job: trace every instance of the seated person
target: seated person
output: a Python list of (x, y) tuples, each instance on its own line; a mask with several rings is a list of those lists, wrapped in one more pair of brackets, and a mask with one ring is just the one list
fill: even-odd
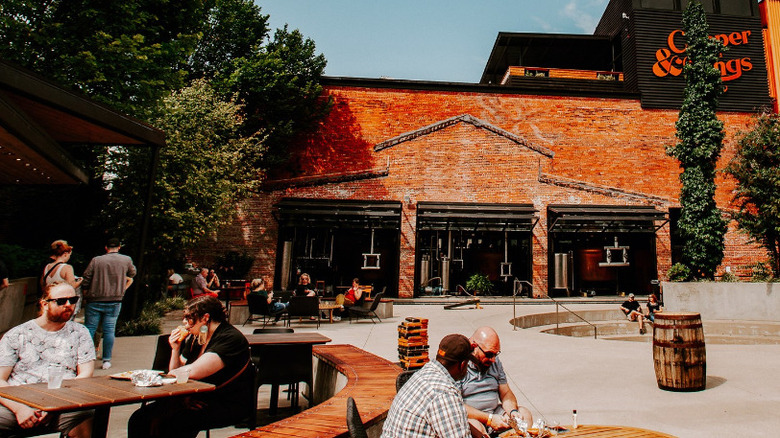
[(255, 278), (250, 284), (250, 291), (244, 294), (244, 299), (251, 294), (260, 296), (266, 299), (270, 313), (275, 315), (274, 324), (279, 321), (282, 313), (286, 310), (290, 303), (284, 303), (273, 301), (274, 291), (265, 291), (265, 281), (261, 278)]
[(313, 289), (311, 285), (311, 280), (309, 274), (305, 273), (301, 273), (299, 280), (299, 284), (295, 287), (294, 292), (294, 296), (316, 296), (316, 293)]
[(500, 351), (500, 340), (495, 330), (490, 327), (479, 327), (470, 338), (472, 353), (466, 377), (457, 382), (462, 394), (473, 437), (481, 438), (494, 431), (502, 431), (510, 428), (509, 421), (510, 415), (519, 421), (524, 421), (530, 426), (533, 421), (531, 412), (526, 408), (518, 405), (516, 397), (508, 384), (502, 363), (498, 358)]
[[(40, 301), (41, 315), (9, 330), (0, 341), (0, 386), (12, 386), (48, 382), (48, 365), (54, 364), (63, 366), (65, 379), (91, 377), (94, 369), (95, 351), (94, 344), (87, 328), (81, 324), (70, 321), (79, 297), (72, 286), (66, 283), (56, 283), (47, 286)], [(91, 437), (94, 411), (77, 411), (58, 414), (41, 411), (11, 400), (0, 398), (0, 436), (11, 436), (33, 432), (48, 433), (57, 432), (70, 437)]]
[(183, 285), (184, 281), (183, 277), (172, 269), (169, 268), (167, 271), (167, 279), (168, 277), (167, 289), (169, 296), (175, 296), (178, 290), (180, 290), (182, 285)]
[[(196, 437), (199, 431), (214, 427), (223, 427), (239, 422), (251, 411), (252, 393), (254, 389), (252, 365), (250, 361), (249, 345), (244, 335), (226, 320), (226, 314), (221, 302), (213, 297), (205, 295), (194, 298), (187, 303), (184, 310), (183, 328), (174, 328), (168, 340), (172, 350), (169, 366), (171, 375), (189, 371), (189, 378), (206, 382), (216, 385), (216, 391), (191, 395), (187, 397), (162, 399), (150, 403), (134, 412), (128, 422), (128, 438), (153, 437)], [(182, 341), (182, 335), (187, 337)]]
[(645, 334), (644, 323), (644, 317), (641, 310), (641, 306), (638, 301), (636, 301), (633, 293), (630, 293), (628, 300), (624, 302), (620, 307), (629, 320), (634, 321), (638, 321), (639, 326), (640, 330), (640, 334)]
[(364, 300), (363, 291), (359, 283), (359, 279), (355, 277), (352, 281), (352, 286), (346, 293), (344, 297), (344, 306), (347, 307), (352, 306), (356, 304), (362, 304)]
[(201, 295), (208, 295), (217, 298), (220, 290), (214, 290), (210, 289), (207, 283), (207, 277), (209, 272), (209, 268), (202, 268), (199, 274), (194, 277), (191, 284), (192, 290), (192, 299)]
[(206, 280), (208, 288), (217, 288), (221, 287), (219, 278), (214, 270), (215, 269), (210, 269), (206, 278)]
[(661, 312), (662, 309), (660, 303), (659, 303), (655, 294), (651, 294), (648, 299), (647, 308), (648, 312), (647, 317), (651, 322), (654, 322), (654, 317), (655, 313)]

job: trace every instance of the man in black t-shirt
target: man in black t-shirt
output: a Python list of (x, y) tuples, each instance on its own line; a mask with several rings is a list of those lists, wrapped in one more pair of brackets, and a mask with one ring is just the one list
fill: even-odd
[(644, 323), (644, 317), (641, 310), (641, 306), (638, 301), (635, 300), (633, 293), (630, 293), (627, 301), (623, 302), (620, 308), (622, 310), (629, 320), (638, 321), (640, 329), (640, 334), (645, 334)]

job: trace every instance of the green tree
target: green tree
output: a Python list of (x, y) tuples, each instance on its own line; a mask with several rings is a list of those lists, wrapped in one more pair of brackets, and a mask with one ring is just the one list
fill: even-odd
[(189, 62), (189, 74), (194, 78), (204, 77), (211, 79), (218, 73), (228, 75), (232, 70), (231, 63), (236, 59), (249, 57), (260, 51), (268, 36), (269, 29), (267, 25), (268, 15), (261, 14), (260, 8), (251, 1), (241, 0), (212, 0), (203, 28), (203, 36)]
[(331, 101), (322, 97), (323, 89), (319, 82), (327, 62), (322, 54), (316, 55), (314, 41), (304, 37), (298, 30), (288, 31), (286, 26), (275, 32), (274, 39), (251, 55), (233, 60), (231, 69), (219, 73), (216, 79), (217, 87), (225, 94), (235, 93), (245, 106), (246, 119), (243, 130), (246, 135), (261, 130), (267, 134), (266, 144), (268, 149), (265, 159), (255, 163), (265, 168), (279, 163), (288, 157), (287, 145), (297, 135), (310, 129), (329, 112)]
[(680, 233), (685, 243), (682, 256), (682, 263), (689, 267), (696, 278), (713, 278), (716, 268), (722, 262), (726, 224), (714, 200), (716, 163), (720, 155), (724, 134), (722, 121), (718, 120), (716, 112), (719, 97), (722, 92), (722, 83), (719, 71), (714, 66), (723, 48), (721, 42), (708, 36), (708, 26), (704, 10), (700, 3), (692, 1), (683, 13), (683, 28), (688, 42), (687, 51), (688, 62), (684, 68), (686, 83), (683, 103), (676, 124), (678, 143), (667, 150), (669, 154), (678, 159), (683, 170), (680, 176), (682, 185), (680, 200), (682, 206), (679, 227)]
[[(154, 231), (149, 256), (156, 258), (160, 266), (166, 266), (177, 258), (181, 251), (195, 247), (204, 237), (230, 222), (235, 212), (235, 205), (262, 181), (262, 173), (251, 165), (252, 159), (262, 155), (265, 149), (259, 137), (242, 137), (239, 132), (242, 121), (241, 105), (231, 100), (225, 100), (213, 90), (207, 81), (201, 79), (164, 99), (158, 115), (152, 119), (152, 123), (167, 133), (167, 147), (161, 151), (158, 175), (154, 187), (155, 202), (152, 210), (151, 227)], [(107, 172), (114, 176), (108, 182), (111, 195), (109, 209), (119, 229), (136, 232), (140, 216), (138, 197), (142, 196), (138, 189), (144, 186), (148, 168), (148, 154), (135, 154), (131, 151), (122, 151), (107, 160)], [(129, 157), (136, 162), (136, 166), (127, 166), (125, 160)]]
[(40, 73), (66, 87), (75, 88), (97, 100), (135, 116), (144, 118), (164, 95), (185, 85), (185, 72), (182, 68), (198, 43), (204, 12), (203, 0), (168, 0), (164, 2), (151, 2), (140, 0), (56, 0), (43, 1), (4, 0), (0, 5), (0, 57)]
[(749, 131), (741, 134), (738, 141), (736, 153), (725, 170), (737, 180), (733, 201), (739, 210), (733, 215), (739, 227), (768, 250), (773, 272), (776, 277), (780, 271), (780, 115), (772, 113), (764, 113), (757, 117), (753, 128)]

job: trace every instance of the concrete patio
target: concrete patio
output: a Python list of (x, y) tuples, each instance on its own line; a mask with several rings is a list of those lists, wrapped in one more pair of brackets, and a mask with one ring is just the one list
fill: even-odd
[[(469, 336), (478, 326), (489, 325), (498, 331), (502, 340), (501, 358), (519, 402), (550, 423), (570, 424), (572, 410), (577, 408), (579, 424), (615, 424), (651, 429), (682, 437), (773, 436), (771, 431), (780, 429), (780, 376), (775, 369), (780, 361), (780, 345), (707, 345), (707, 389), (700, 392), (669, 392), (658, 389), (653, 367), (651, 342), (625, 342), (588, 337), (578, 338), (545, 334), (534, 328), (512, 330), (513, 308), (508, 304), (483, 305), (483, 309), (467, 308), (444, 310), (442, 304), (408, 305), (396, 303), (394, 317), (375, 324), (365, 320), (351, 324), (346, 320), (332, 324), (324, 323), (317, 329), (314, 323), (293, 321), (295, 331), (317, 331), (331, 338), (333, 342), (351, 344), (393, 361), (397, 361), (397, 325), (407, 316), (429, 318), (429, 342), (434, 348), (443, 336), (450, 333), (461, 333)], [(96, 370), (97, 376), (150, 366), (154, 353), (156, 336), (117, 338), (112, 370)], [(127, 418), (138, 406), (112, 408), (109, 437), (125, 438)], [(554, 305), (517, 305), (517, 316), (556, 310)], [(212, 431), (212, 437), (230, 437), (247, 429), (226, 428)], [(572, 304), (572, 310), (614, 308), (615, 304)], [(261, 325), (256, 323), (239, 328), (248, 333)], [(166, 321), (166, 330), (177, 322)], [(261, 406), (268, 401), (261, 393)]]

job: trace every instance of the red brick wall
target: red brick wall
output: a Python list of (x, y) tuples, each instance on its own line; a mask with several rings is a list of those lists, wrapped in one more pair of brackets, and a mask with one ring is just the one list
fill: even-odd
[[(416, 203), (422, 201), (453, 202), (532, 203), (542, 216), (533, 236), (534, 292), (547, 291), (547, 247), (546, 216), (548, 204), (582, 204), (655, 205), (662, 210), (678, 205), (678, 163), (664, 153), (667, 146), (675, 143), (676, 110), (643, 110), (638, 100), (512, 95), (333, 87), (327, 90), (336, 102), (332, 112), (316, 134), (291, 147), (294, 158), (288, 166), (269, 172), (269, 179), (312, 176), (388, 167), (389, 175), (380, 178), (263, 192), (239, 208), (237, 222), (204, 242), (204, 250), (192, 256), (205, 262), (230, 249), (246, 249), (257, 258), (252, 273), (272, 280), (276, 258), (277, 228), (271, 213), (273, 204), (284, 196), (317, 198), (403, 201), (408, 196), (402, 212), (399, 294), (411, 296), (414, 276)], [(551, 159), (492, 131), (461, 122), (374, 153), (374, 145), (404, 133), (465, 113), (525, 139), (526, 143), (550, 149), (556, 155)], [(726, 258), (723, 264), (741, 273), (766, 256), (758, 246), (746, 244), (746, 238), (731, 228), (727, 236)], [(721, 163), (733, 156), (735, 132), (749, 128), (750, 114), (722, 113), (727, 135)], [(658, 268), (661, 279), (671, 264), (668, 224), (657, 233)], [(539, 173), (616, 190), (586, 190), (540, 182)], [(727, 208), (733, 184), (719, 175), (716, 199), (720, 208)]]

